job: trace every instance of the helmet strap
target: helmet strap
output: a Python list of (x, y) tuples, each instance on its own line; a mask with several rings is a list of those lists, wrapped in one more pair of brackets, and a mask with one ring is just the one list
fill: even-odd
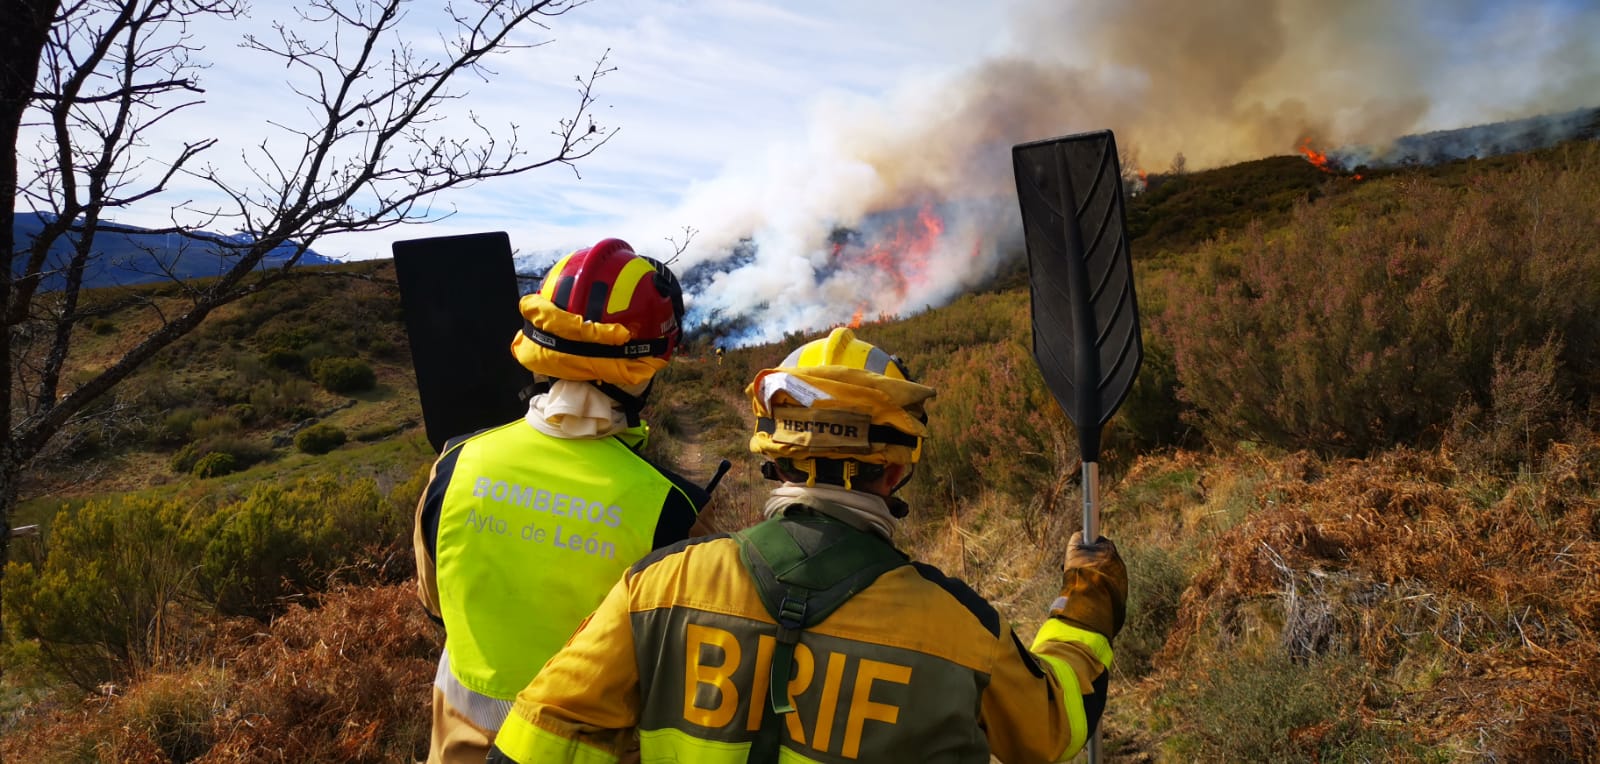
[(646, 402), (654, 382), (653, 378), (639, 396), (634, 396), (621, 388), (609, 382), (597, 381), (592, 382), (600, 391), (617, 402), (621, 410), (624, 414), (629, 427), (638, 427), (641, 421), (640, 414)]
[(520, 401), (525, 404), (537, 396), (547, 392), (553, 387), (553, 379), (536, 375), (534, 382), (526, 386), (519, 391), (518, 396)]

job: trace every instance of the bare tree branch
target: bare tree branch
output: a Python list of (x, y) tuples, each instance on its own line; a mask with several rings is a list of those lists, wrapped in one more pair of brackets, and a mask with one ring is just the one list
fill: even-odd
[[(200, 325), (215, 309), (298, 276), (292, 269), (323, 236), (436, 221), (452, 213), (433, 207), (438, 194), (555, 164), (572, 167), (607, 143), (617, 131), (595, 120), (595, 86), (612, 68), (606, 51), (587, 74), (576, 77), (576, 101), (554, 124), (551, 144), (535, 152), (518, 125), (490, 125), (478, 113), (456, 113), (468, 95), (462, 83), (492, 81), (491, 56), (549, 43), (550, 20), (584, 4), (587, 0), (455, 0), (444, 8), (454, 28), (441, 32), (439, 47), (415, 47), (403, 0), (305, 0), (294, 20), (274, 23), (272, 36), (243, 35), (239, 47), (284, 68), (286, 93), (305, 110), (277, 109), (269, 124), (274, 136), (239, 152), (243, 171), (200, 162), (222, 142), (212, 137), (187, 141), (156, 156), (150, 149), (155, 129), (202, 105), (200, 45), (189, 30), (192, 21), (240, 19), (246, 11), (240, 0), (77, 0), (62, 6), (46, 1), (53, 13), (31, 82), (8, 83), (26, 102), (14, 112), (33, 144), (9, 133), (19, 164), (6, 193), (38, 214), (42, 230), (12, 253), (16, 276), (6, 275), (3, 342), (8, 390), (0, 409), (0, 526), (16, 502), (18, 476), (55, 436), (162, 350)], [(107, 264), (101, 239), (131, 233), (113, 219), (151, 204), (165, 204), (170, 225), (137, 233), (170, 236), (178, 247), (146, 245), (146, 273), (159, 273), (178, 287), (160, 299), (140, 293), (86, 301), (89, 271)], [(66, 382), (77, 328), (117, 305), (153, 310), (158, 326), (92, 374)], [(178, 263), (197, 254), (216, 259), (216, 276), (203, 282), (184, 282)], [(208, 200), (161, 201), (179, 180), (209, 186)]]

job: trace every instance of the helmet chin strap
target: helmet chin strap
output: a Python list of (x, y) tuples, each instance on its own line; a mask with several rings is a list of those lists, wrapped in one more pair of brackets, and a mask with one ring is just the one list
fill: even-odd
[(638, 397), (609, 382), (597, 381), (592, 382), (599, 390), (617, 402), (626, 419), (629, 427), (638, 427), (640, 423), (640, 413), (646, 402), (654, 382), (653, 377)]
[(909, 482), (915, 472), (915, 463), (906, 465), (906, 470), (904, 476), (890, 489), (889, 494), (885, 499), (889, 506), (892, 515), (899, 519), (904, 519), (909, 513), (909, 508), (906, 502), (895, 495), (900, 489)]

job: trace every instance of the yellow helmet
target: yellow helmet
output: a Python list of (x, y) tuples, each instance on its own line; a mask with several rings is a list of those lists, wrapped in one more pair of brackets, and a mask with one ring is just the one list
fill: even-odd
[(746, 389), (759, 425), (750, 442), (750, 451), (777, 460), (788, 460), (795, 468), (808, 474), (808, 483), (816, 482), (820, 473), (839, 472), (822, 482), (839, 482), (848, 488), (853, 469), (827, 460), (868, 464), (914, 464), (920, 459), (922, 440), (927, 434), (924, 404), (936, 391), (911, 380), (899, 360), (874, 345), (857, 339), (849, 328), (836, 328), (825, 338), (812, 341), (793, 351), (778, 367), (761, 371)]

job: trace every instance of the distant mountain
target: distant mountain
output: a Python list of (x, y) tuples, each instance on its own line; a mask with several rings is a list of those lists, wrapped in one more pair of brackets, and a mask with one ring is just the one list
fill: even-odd
[[(84, 273), (84, 285), (90, 288), (135, 284), (169, 280), (169, 273), (183, 279), (214, 277), (226, 270), (231, 260), (219, 255), (217, 247), (171, 235), (144, 233), (136, 227), (102, 223), (117, 227), (115, 231), (99, 230), (95, 238), (96, 257), (92, 258)], [(14, 213), (13, 252), (24, 251), (52, 218), (34, 213)], [(45, 267), (47, 274), (43, 286), (44, 290), (60, 289), (64, 284), (63, 271), (72, 253), (69, 234), (53, 245)], [(293, 255), (294, 247), (286, 243), (269, 253), (262, 263), (266, 267), (281, 265)], [(302, 266), (335, 264), (339, 261), (308, 250), (297, 263)], [(249, 234), (216, 235), (220, 238), (245, 244), (251, 240)], [(24, 264), (22, 258), (13, 256), (13, 274), (19, 274)]]

